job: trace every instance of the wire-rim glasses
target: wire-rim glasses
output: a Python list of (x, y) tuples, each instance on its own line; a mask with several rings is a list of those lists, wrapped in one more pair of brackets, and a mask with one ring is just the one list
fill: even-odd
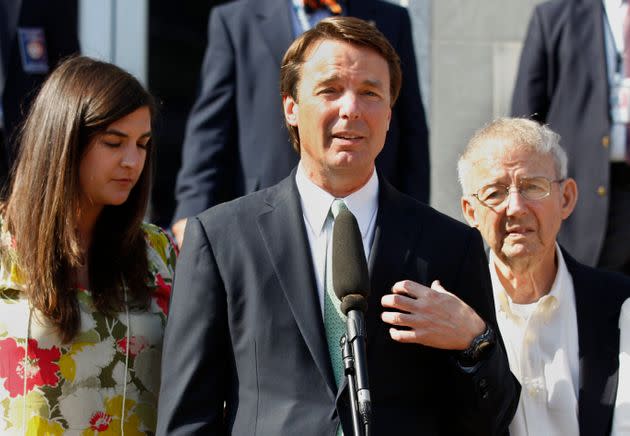
[(492, 206), (500, 206), (508, 198), (513, 186), (515, 187), (517, 192), (525, 199), (534, 201), (544, 199), (550, 195), (553, 183), (563, 183), (566, 179), (561, 179), (551, 180), (545, 177), (532, 177), (530, 178), (523, 178), (519, 179), (516, 185), (507, 185), (498, 183), (486, 185), (480, 188), (477, 192), (472, 195), (485, 205)]

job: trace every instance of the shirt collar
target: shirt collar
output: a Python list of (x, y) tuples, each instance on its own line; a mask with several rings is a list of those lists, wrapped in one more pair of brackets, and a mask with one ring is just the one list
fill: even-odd
[[(554, 281), (548, 294), (540, 298), (535, 304), (540, 304), (549, 315), (554, 314), (566, 298), (566, 291), (571, 285), (570, 276), (559, 245), (556, 242), (555, 246), (558, 263), (558, 269)], [(490, 249), (489, 261), (489, 265), (496, 310), (503, 312), (512, 317), (517, 316), (512, 309), (512, 305), (515, 304), (505, 290), (499, 278), (496, 270), (494, 253)]]
[[(307, 177), (300, 161), (296, 173), (296, 182), (304, 215), (308, 224), (315, 234), (320, 234), (323, 230), (327, 216), (333, 201), (336, 197), (324, 190)], [(343, 198), (346, 205), (353, 214), (357, 220), (362, 237), (366, 238), (371, 223), (375, 218), (378, 207), (378, 194), (379, 184), (376, 170), (374, 170), (370, 178), (366, 184), (358, 190)]]
[(604, 7), (607, 13), (616, 13), (615, 8), (619, 8), (623, 6), (628, 1), (626, 0), (603, 0)]

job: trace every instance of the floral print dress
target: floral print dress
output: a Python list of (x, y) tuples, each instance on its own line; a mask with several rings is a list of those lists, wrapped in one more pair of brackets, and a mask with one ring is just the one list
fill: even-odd
[(15, 259), (11, 236), (5, 232), (0, 235), (0, 255), (4, 259), (0, 268), (0, 435), (121, 435), (150, 435), (155, 433), (162, 343), (176, 255), (176, 250), (166, 235), (156, 226), (145, 224), (144, 229), (147, 241), (150, 272), (155, 289), (148, 311), (125, 311), (114, 316), (105, 316), (95, 310), (89, 290), (77, 290), (81, 316), (80, 332), (71, 343), (63, 344), (54, 330), (41, 315), (32, 309), (22, 293), (23, 283), (16, 265), (6, 259)]

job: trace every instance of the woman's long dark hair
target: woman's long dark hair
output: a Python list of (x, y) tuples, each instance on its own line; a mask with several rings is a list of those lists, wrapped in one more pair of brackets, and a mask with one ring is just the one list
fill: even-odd
[(112, 123), (142, 107), (148, 107), (153, 118), (155, 107), (153, 98), (132, 75), (111, 64), (84, 57), (74, 57), (63, 62), (47, 79), (35, 100), (20, 133), (19, 155), (5, 212), (5, 224), (16, 240), (17, 261), (26, 285), (25, 291), (31, 305), (40, 311), (57, 329), (63, 341), (68, 343), (80, 329), (80, 315), (73, 274), (73, 270), (88, 262), (90, 290), (97, 310), (109, 314), (122, 310), (126, 301), (122, 283), (127, 283), (127, 301), (134, 307), (147, 307), (150, 300), (146, 243), (141, 225), (149, 197), (153, 148), (149, 142), (144, 169), (126, 202), (119, 206), (105, 206), (94, 227), (88, 260), (83, 258), (77, 233), (80, 210), (79, 166), (90, 141)]

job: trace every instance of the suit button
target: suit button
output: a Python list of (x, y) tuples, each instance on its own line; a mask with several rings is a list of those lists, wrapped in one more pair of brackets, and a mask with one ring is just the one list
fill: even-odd
[(483, 388), (487, 387), (487, 380), (484, 378), (483, 378), (479, 381), (478, 385), (479, 387), (483, 389)]
[(484, 400), (487, 400), (489, 398), (489, 394), (488, 391), (484, 391), (482, 394), (481, 398)]
[(604, 148), (608, 148), (610, 141), (610, 139), (608, 135), (606, 135), (602, 137), (602, 145)]
[(603, 186), (599, 186), (597, 189), (597, 193), (600, 197), (604, 197), (607, 193), (607, 191), (605, 187)]

